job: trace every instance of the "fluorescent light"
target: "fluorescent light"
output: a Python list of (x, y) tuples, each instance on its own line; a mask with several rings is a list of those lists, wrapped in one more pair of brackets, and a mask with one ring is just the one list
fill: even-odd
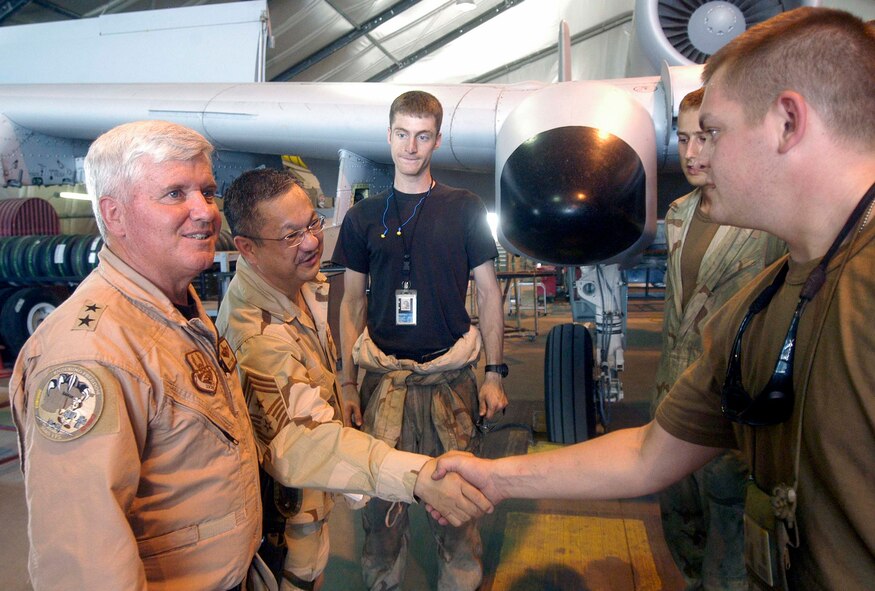
[(456, 8), (461, 11), (469, 11), (474, 10), (477, 8), (475, 0), (456, 0)]
[(59, 195), (62, 198), (81, 200), (91, 201), (91, 197), (88, 193), (66, 192), (60, 192)]

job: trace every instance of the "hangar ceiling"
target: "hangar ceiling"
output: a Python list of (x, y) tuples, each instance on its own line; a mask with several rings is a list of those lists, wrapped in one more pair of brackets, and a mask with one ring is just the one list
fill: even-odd
[[(546, 50), (555, 50), (559, 20), (570, 20), (571, 35), (629, 25), (634, 0), (408, 0), (268, 0), (273, 44), (268, 50), (266, 79), (276, 81), (338, 81), (449, 82), (486, 81), (483, 76), (508, 69), (508, 62), (518, 64)], [(0, 2), (0, 27), (97, 17), (101, 15), (222, 3), (223, 0), (4, 0)], [(501, 34), (509, 30), (508, 19), (512, 19), (526, 34)]]
[[(557, 79), (556, 51), (559, 22), (567, 21), (574, 51), (574, 79), (599, 79), (626, 76), (625, 63), (630, 37), (634, 35), (631, 19), (636, 0), (267, 0), (273, 40), (267, 51), (266, 79), (271, 81), (330, 82), (382, 81), (414, 84), (476, 82), (513, 82), (530, 79), (550, 81)], [(97, 17), (101, 15), (225, 3), (229, 0), (0, 0), (0, 27)], [(865, 18), (875, 17), (875, 0), (821, 0), (820, 5), (846, 9)], [(741, 7), (758, 3), (797, 4), (803, 0), (730, 0)], [(658, 0), (661, 4), (695, 8), (706, 0)], [(599, 44), (581, 43), (598, 36)]]

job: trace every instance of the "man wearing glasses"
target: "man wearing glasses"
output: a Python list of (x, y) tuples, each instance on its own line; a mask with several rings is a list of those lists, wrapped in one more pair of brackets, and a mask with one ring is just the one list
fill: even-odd
[[(319, 589), (329, 554), (327, 520), (333, 497), (315, 488), (289, 489), (280, 484), (312, 487), (378, 496), (394, 501), (412, 501), (414, 492), (428, 503), (430, 497), (453, 507), (447, 518), (456, 526), (481, 510), (464, 496), (460, 482), (442, 491), (430, 490), (424, 481), (435, 465), (429, 457), (397, 451), (363, 433), (342, 427), (336, 365), (337, 351), (327, 323), (328, 283), (319, 272), (322, 256), (324, 218), (315, 211), (308, 197), (290, 172), (258, 168), (244, 173), (224, 193), (224, 210), (241, 257), (218, 314), (217, 327), (233, 349), (264, 468), (270, 476), (261, 475), (265, 517), (265, 542), (259, 552), (279, 580), (282, 591)], [(469, 497), (486, 501), (468, 486)]]
[(841, 10), (802, 8), (779, 15), (744, 32), (711, 57), (702, 76), (706, 90), (699, 120), (707, 138), (702, 154), (717, 190), (706, 212), (714, 221), (764, 230), (785, 240), (790, 252), (729, 301), (706, 328), (704, 355), (677, 381), (648, 426), (620, 431), (551, 453), (494, 461), (458, 457), (439, 462), (438, 477), (446, 470), (459, 472), (496, 502), (508, 497), (597, 498), (633, 497), (657, 491), (705, 464), (725, 448), (739, 447), (751, 466), (744, 518), (746, 564), (751, 581), (757, 588), (870, 589), (875, 578), (875, 497), (872, 486), (875, 469), (875, 332), (870, 328), (875, 314), (875, 221), (872, 216), (875, 187), (875, 29)]

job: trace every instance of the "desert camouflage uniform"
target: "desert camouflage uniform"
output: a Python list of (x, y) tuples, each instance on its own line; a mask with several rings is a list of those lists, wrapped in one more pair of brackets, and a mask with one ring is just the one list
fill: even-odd
[[(361, 434), (351, 431), (344, 436), (341, 429), (336, 363), (337, 353), (327, 322), (328, 285), (323, 274), (302, 286), (301, 292), (308, 309), (308, 314), (281, 292), (268, 284), (241, 258), (220, 309), (216, 324), (236, 354), (258, 444), (267, 447), (282, 432), (295, 432), (296, 436), (311, 443), (309, 454), (294, 453), (298, 462), (286, 462), (283, 468), (268, 455), (264, 467), (280, 481), (297, 482), (303, 474), (312, 472), (317, 486), (334, 490), (352, 488), (365, 489), (366, 494), (374, 494), (375, 488), (370, 481), (392, 477), (370, 465), (373, 453), (388, 454), (391, 450), (379, 442), (367, 442)], [(286, 520), (285, 542), (288, 547), (281, 590), (304, 588), (323, 571), (328, 559), (328, 536), (327, 519), (333, 503), (331, 494), (305, 487), (302, 491), (301, 508)], [(413, 480), (391, 494), (411, 501), (414, 474), (429, 458), (414, 456), (402, 459), (404, 470)], [(349, 448), (335, 449), (337, 438), (362, 441)], [(348, 462), (358, 462), (351, 471)]]
[(29, 515), (30, 575), (34, 590), (156, 591), (187, 589), (228, 590), (243, 580), (262, 533), (256, 450), (230, 346), (217, 333), (192, 288), (188, 288), (193, 318), (188, 320), (158, 288), (104, 247), (97, 267), (29, 339), (18, 358), (10, 384), (13, 414), (18, 432)]
[[(367, 370), (361, 386), (364, 430), (399, 449), (436, 456), (450, 450), (479, 451), (481, 439), (475, 423), (479, 410), (477, 382), (471, 365), (479, 358), (481, 343), (479, 331), (473, 326), (447, 353), (425, 364), (384, 355), (371, 340), (366, 328), (354, 346), (353, 357), (359, 367)], [(393, 591), (400, 588), (404, 574), (409, 540), (409, 521), (406, 505), (371, 499), (363, 510), (363, 523), (366, 534), (362, 558), (363, 575), (367, 586), (373, 591)], [(444, 526), (429, 518), (428, 522), (438, 546), (438, 591), (462, 591), (477, 589), (482, 579), (482, 546), (477, 523), (473, 521), (460, 527)]]
[[(681, 304), (683, 295), (681, 259), (685, 237), (701, 198), (701, 191), (697, 189), (671, 204), (665, 219), (666, 238), (668, 247), (662, 352), (657, 371), (653, 410), (668, 392), (678, 377), (702, 352), (702, 328), (713, 313), (745, 285), (785, 252), (784, 243), (764, 232), (728, 226), (720, 226), (701, 260), (696, 285), (685, 307)], [(743, 554), (742, 518), (744, 502), (744, 484), (748, 470), (737, 451), (731, 450), (720, 456), (698, 471), (668, 488), (660, 494), (664, 533), (670, 550), (690, 589), (747, 590), (747, 582)]]

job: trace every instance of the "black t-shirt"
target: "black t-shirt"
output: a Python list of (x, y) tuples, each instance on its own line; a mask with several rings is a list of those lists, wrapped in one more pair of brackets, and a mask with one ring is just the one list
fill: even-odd
[[(387, 354), (414, 358), (449, 347), (468, 331), (471, 322), (464, 303), (471, 269), (499, 255), (486, 219), (486, 209), (479, 197), (467, 190), (453, 188), (437, 183), (420, 207), (417, 215), (411, 218), (417, 203), (425, 194), (384, 193), (361, 201), (349, 210), (344, 219), (332, 260), (354, 271), (369, 275), (368, 322), (369, 333), (379, 348)], [(411, 256), (410, 288), (417, 291), (417, 322), (415, 326), (395, 325), (395, 291), (402, 288), (402, 269), (405, 239)], [(395, 235), (398, 226), (409, 218), (400, 236)]]

